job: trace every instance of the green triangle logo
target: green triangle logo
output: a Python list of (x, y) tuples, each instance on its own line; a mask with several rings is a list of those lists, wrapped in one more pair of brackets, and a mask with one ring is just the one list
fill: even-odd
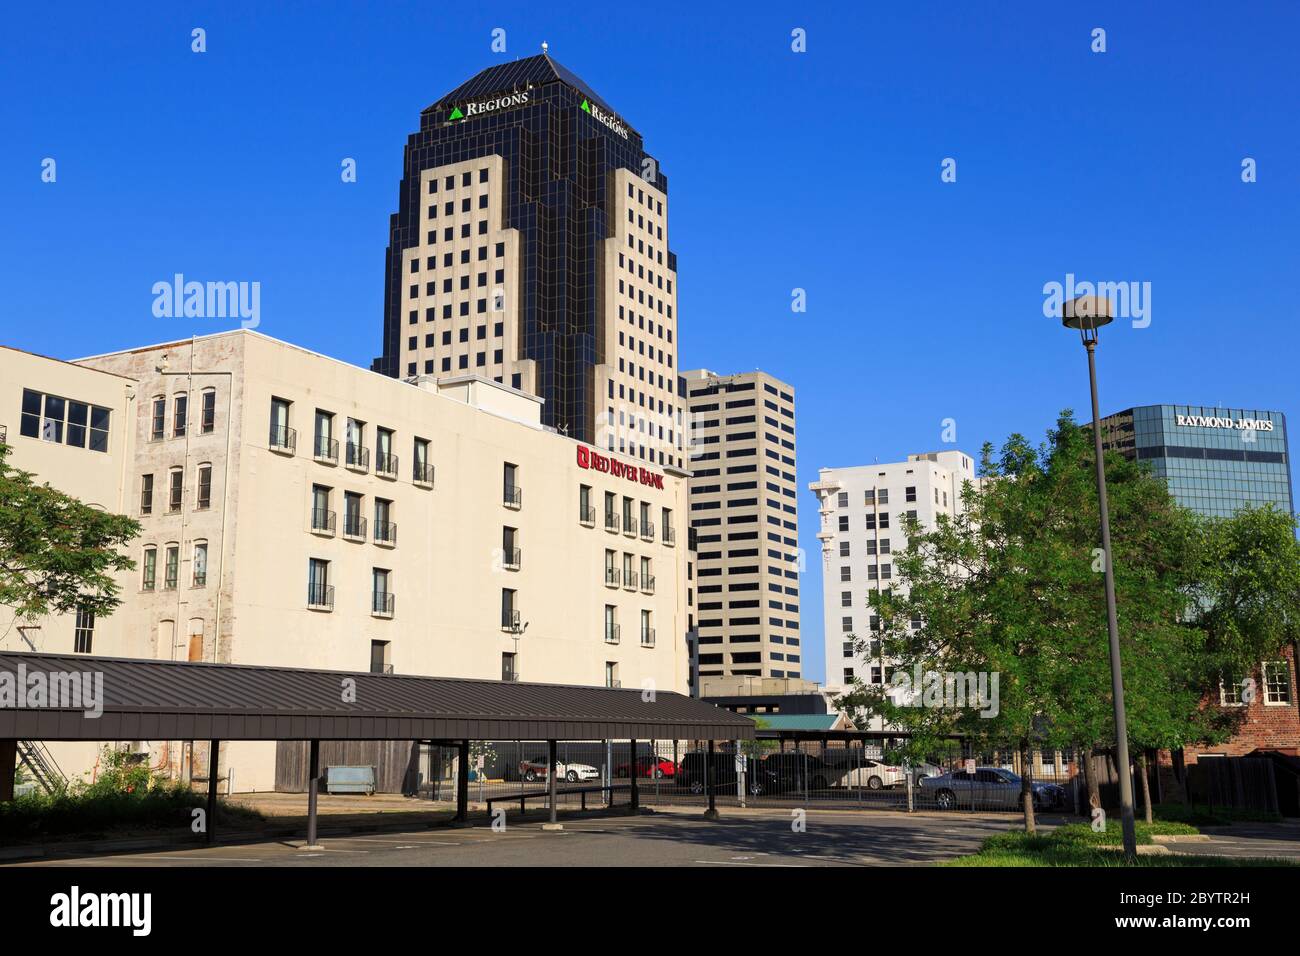
[(451, 121), (465, 118), (459, 107), (455, 107), (447, 119)]
[(590, 107), (588, 101), (584, 99), (581, 104), (580, 108), (584, 111), (590, 113)]

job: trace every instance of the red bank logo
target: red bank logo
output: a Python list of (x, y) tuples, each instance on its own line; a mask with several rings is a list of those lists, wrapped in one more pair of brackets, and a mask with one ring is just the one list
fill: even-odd
[(663, 488), (663, 475), (633, 465), (629, 465), (600, 454), (584, 445), (579, 445), (577, 449), (577, 464), (582, 468), (609, 474), (616, 478), (621, 478), (659, 489)]

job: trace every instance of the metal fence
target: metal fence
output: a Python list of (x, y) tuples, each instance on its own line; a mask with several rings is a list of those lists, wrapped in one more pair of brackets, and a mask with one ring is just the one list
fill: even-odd
[[(640, 741), (634, 755), (628, 741), (561, 742), (557, 746), (557, 808), (572, 809), (629, 804), (634, 773), (640, 806), (705, 805), (710, 790), (718, 806), (792, 807), (810, 805), (851, 809), (1021, 812), (1020, 753), (1010, 749), (978, 753), (956, 746), (951, 753), (910, 767), (886, 760), (883, 746), (859, 742), (842, 743), (757, 741), (736, 745), (719, 743), (711, 756), (703, 741)], [(506, 805), (510, 812), (548, 808), (547, 745), (546, 741), (496, 741), (470, 745), (469, 800), (476, 805)], [(1087, 799), (1072, 753), (1032, 751), (1029, 770), (1033, 800), (1040, 811), (1075, 812)], [(456, 747), (421, 744), (407, 791), (428, 800), (455, 803), (458, 754)]]

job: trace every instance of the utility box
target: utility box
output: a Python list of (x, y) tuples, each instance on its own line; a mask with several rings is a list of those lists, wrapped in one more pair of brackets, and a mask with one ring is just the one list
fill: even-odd
[(376, 768), (372, 766), (331, 766), (326, 770), (326, 791), (331, 794), (340, 793), (363, 793), (367, 795), (374, 795), (376, 788)]

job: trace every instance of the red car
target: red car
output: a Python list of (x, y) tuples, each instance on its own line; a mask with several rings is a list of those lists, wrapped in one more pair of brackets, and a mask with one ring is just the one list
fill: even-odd
[[(674, 777), (676, 773), (676, 766), (671, 759), (663, 758), (647, 754), (638, 756), (635, 762), (637, 777), (657, 778)], [(615, 767), (615, 772), (618, 777), (629, 777), (629, 763), (624, 763)]]

